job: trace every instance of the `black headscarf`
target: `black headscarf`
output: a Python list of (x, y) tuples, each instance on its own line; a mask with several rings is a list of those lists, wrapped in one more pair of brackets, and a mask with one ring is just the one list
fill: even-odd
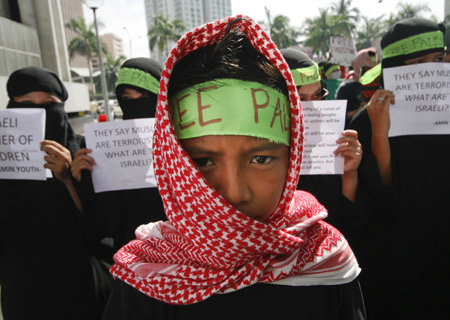
[(306, 54), (301, 51), (294, 49), (289, 48), (285, 49), (281, 49), (280, 51), (291, 69), (306, 68), (314, 65), (314, 63)]
[[(389, 45), (406, 38), (424, 33), (435, 31), (442, 31), (445, 35), (445, 26), (426, 19), (418, 18), (409, 18), (400, 21), (391, 26), (387, 32), (383, 37), (381, 41), (381, 45), (382, 49), (386, 48)], [(382, 63), (382, 68), (401, 66), (405, 65), (404, 61), (426, 55), (435, 52), (444, 52), (444, 46), (441, 47), (418, 51), (405, 55), (401, 55), (389, 58), (383, 58)]]
[[(59, 143), (74, 153), (77, 148), (77, 141), (73, 130), (69, 123), (67, 114), (64, 110), (64, 103), (68, 97), (68, 93), (64, 85), (55, 73), (47, 69), (39, 67), (27, 67), (14, 71), (10, 76), (7, 83), (7, 90), (10, 100), (6, 108), (44, 108), (46, 111), (46, 118), (45, 139), (49, 140), (53, 140)], [(15, 102), (14, 98), (35, 91), (45, 92), (58, 98), (63, 102), (59, 103), (53, 102), (42, 104), (37, 104), (25, 102)]]
[[(290, 48), (282, 49), (280, 51), (288, 65), (291, 70), (302, 68), (306, 68), (314, 66), (315, 62), (306, 54), (302, 51)], [(321, 93), (323, 97), (326, 92), (327, 86), (322, 79), (320, 80), (322, 91)], [(298, 90), (301, 86), (297, 86)]]
[[(116, 96), (123, 113), (123, 120), (131, 119), (155, 117), (157, 100), (158, 95), (141, 87), (130, 84), (126, 84), (122, 83), (116, 87)], [(151, 75), (151, 76), (160, 81), (162, 69), (161, 65), (156, 61), (149, 58), (145, 58), (135, 58), (125, 61), (121, 68), (127, 68), (140, 70)], [(143, 97), (136, 99), (129, 99), (125, 100), (121, 97), (125, 88), (131, 88), (143, 94)]]

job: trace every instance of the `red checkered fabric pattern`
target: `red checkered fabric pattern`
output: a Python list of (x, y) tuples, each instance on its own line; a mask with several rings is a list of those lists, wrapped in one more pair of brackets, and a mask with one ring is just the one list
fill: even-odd
[[(327, 215), (325, 208), (311, 195), (305, 192), (296, 191), (303, 149), (303, 119), (298, 93), (288, 66), (266, 32), (253, 20), (244, 16), (233, 16), (203, 25), (187, 33), (180, 39), (167, 60), (161, 79), (153, 148), (154, 168), (159, 189), (169, 222), (159, 222), (141, 226), (136, 230), (137, 240), (132, 241), (117, 252), (114, 258), (116, 262), (111, 269), (113, 275), (149, 296), (170, 304), (189, 304), (201, 301), (216, 293), (227, 293), (258, 282), (271, 283), (293, 279), (296, 285), (345, 283), (354, 279), (359, 271), (356, 260), (344, 237), (336, 229), (322, 221)], [(291, 113), (291, 142), (289, 171), (284, 192), (276, 211), (263, 223), (250, 218), (239, 212), (209, 185), (178, 141), (170, 115), (168, 100), (168, 85), (174, 65), (186, 55), (202, 47), (214, 44), (222, 39), (230, 22), (238, 18), (245, 18), (232, 25), (246, 35), (254, 47), (265, 56), (284, 76), (288, 85)]]

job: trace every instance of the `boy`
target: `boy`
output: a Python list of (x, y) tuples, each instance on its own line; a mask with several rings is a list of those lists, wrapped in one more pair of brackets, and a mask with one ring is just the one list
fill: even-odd
[(110, 270), (118, 278), (103, 319), (115, 319), (151, 317), (158, 319), (217, 319), (242, 318), (250, 319), (281, 318), (297, 315), (303, 319), (364, 319), (364, 308), (356, 278), (360, 270), (349, 246), (336, 229), (320, 221), (326, 216), (324, 208), (309, 194), (295, 192), (301, 160), (302, 127), (298, 96), (288, 67), (266, 33), (252, 20), (238, 16), (215, 21), (187, 33), (179, 42), (168, 59), (162, 75), (154, 140), (155, 173), (168, 220), (139, 227), (136, 232), (138, 239), (123, 247), (115, 256), (116, 263)]

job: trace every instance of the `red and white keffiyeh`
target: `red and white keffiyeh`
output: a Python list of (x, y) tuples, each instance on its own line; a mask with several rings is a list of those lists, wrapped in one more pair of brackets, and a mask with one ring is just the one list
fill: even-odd
[[(231, 292), (258, 282), (295, 285), (326, 285), (348, 283), (355, 279), (359, 272), (358, 264), (345, 238), (333, 227), (321, 221), (326, 217), (327, 213), (323, 206), (309, 193), (296, 191), (303, 149), (303, 117), (297, 91), (287, 64), (270, 38), (257, 23), (245, 16), (233, 16), (203, 25), (189, 32), (179, 40), (167, 61), (161, 78), (157, 117), (153, 145), (155, 173), (169, 222), (159, 222), (141, 226), (136, 231), (137, 240), (132, 241), (117, 252), (114, 258), (116, 262), (111, 271), (113, 275), (147, 295), (170, 304), (190, 304), (204, 300), (214, 294)], [(254, 47), (265, 56), (284, 76), (288, 85), (291, 108), (291, 142), (289, 171), (284, 192), (277, 209), (264, 223), (252, 219), (237, 211), (208, 184), (179, 143), (170, 116), (168, 101), (168, 84), (174, 65), (187, 54), (202, 47), (214, 44), (222, 39), (230, 22), (238, 18), (246, 18), (232, 25), (246, 34)]]

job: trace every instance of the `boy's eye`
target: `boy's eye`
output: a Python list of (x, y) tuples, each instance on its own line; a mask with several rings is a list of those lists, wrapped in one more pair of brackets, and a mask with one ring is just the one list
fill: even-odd
[(211, 159), (209, 158), (199, 158), (197, 159), (192, 159), (195, 164), (199, 167), (205, 167), (213, 165), (213, 163)]
[(444, 61), (444, 57), (442, 56), (440, 56), (436, 58), (435, 61), (436, 62), (443, 62)]
[(274, 158), (271, 156), (254, 156), (251, 161), (251, 163), (260, 164), (267, 164)]

